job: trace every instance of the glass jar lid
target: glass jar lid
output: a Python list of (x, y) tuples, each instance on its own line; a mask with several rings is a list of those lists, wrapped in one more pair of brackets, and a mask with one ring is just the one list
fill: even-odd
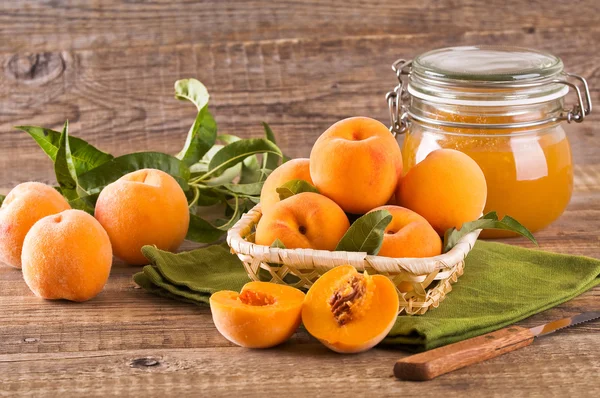
[(550, 77), (554, 77), (563, 71), (563, 64), (560, 58), (545, 52), (517, 47), (479, 46), (466, 46), (440, 49), (427, 52), (416, 57), (412, 64), (412, 69), (415, 74), (419, 74), (425, 77), (455, 81), (460, 80), (474, 82), (482, 82), (486, 83), (499, 82), (531, 81)]
[[(591, 113), (591, 98), (588, 85), (583, 77), (565, 72), (562, 60), (558, 57), (546, 52), (518, 47), (496, 46), (482, 45), (444, 48), (427, 52), (417, 56), (414, 60), (398, 59), (392, 66), (399, 81), (398, 85), (386, 95), (392, 123), (390, 130), (396, 133), (404, 131), (411, 113), (411, 97), (428, 103), (476, 107), (524, 107), (563, 99), (572, 88), (577, 97), (577, 102), (572, 108), (566, 109), (558, 115), (551, 115), (536, 121), (528, 121), (525, 125), (539, 125), (551, 120), (555, 121), (562, 120), (582, 122), (587, 114)], [(511, 128), (516, 126), (507, 124), (490, 126), (496, 128)], [(572, 83), (573, 78), (577, 80), (579, 84)]]

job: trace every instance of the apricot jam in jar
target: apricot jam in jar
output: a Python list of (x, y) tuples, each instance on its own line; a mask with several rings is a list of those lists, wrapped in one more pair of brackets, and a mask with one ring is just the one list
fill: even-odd
[[(549, 53), (517, 47), (471, 46), (440, 49), (421, 54), (413, 60), (397, 60), (392, 67), (399, 80), (398, 86), (386, 96), (390, 110), (391, 130), (394, 134), (405, 134), (402, 151), (405, 172), (422, 160), (431, 152), (440, 148), (452, 148), (466, 153), (478, 163), (485, 175), (488, 188), (487, 201), (484, 212), (497, 211), (499, 216), (511, 215), (533, 232), (546, 227), (562, 214), (570, 200), (573, 184), (573, 172), (571, 152), (563, 121), (582, 123), (592, 107), (588, 85), (582, 77), (564, 71), (561, 59)], [(484, 231), (484, 237), (512, 236), (504, 231)], [(565, 107), (565, 98), (571, 90), (576, 105)]]

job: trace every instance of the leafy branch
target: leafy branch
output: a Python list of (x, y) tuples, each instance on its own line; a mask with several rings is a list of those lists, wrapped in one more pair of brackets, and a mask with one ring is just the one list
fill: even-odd
[[(37, 126), (20, 126), (14, 127), (29, 134), (52, 161), (60, 192), (73, 207), (93, 213), (98, 195), (104, 187), (126, 174), (140, 169), (151, 168), (162, 170), (175, 178), (188, 197), (190, 220), (187, 239), (203, 243), (211, 243), (221, 238), (230, 227), (240, 218), (242, 213), (259, 202), (262, 186), (267, 176), (286, 159), (276, 144), (275, 136), (269, 125), (263, 122), (264, 138), (243, 139), (234, 135), (218, 134), (217, 124), (209, 109), (209, 92), (202, 83), (194, 79), (185, 79), (175, 82), (175, 99), (192, 102), (197, 108), (197, 115), (188, 131), (182, 150), (175, 156), (158, 152), (138, 152), (115, 157), (96, 148), (84, 140), (70, 135), (67, 121), (61, 132)], [(219, 206), (226, 218), (210, 222), (199, 215), (206, 206)], [(0, 205), (5, 198), (0, 195)]]

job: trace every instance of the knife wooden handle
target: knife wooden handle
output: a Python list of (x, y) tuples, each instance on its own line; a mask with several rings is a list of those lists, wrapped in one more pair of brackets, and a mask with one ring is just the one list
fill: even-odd
[(463, 341), (404, 358), (396, 362), (394, 369), (394, 374), (397, 378), (405, 380), (424, 381), (432, 379), (438, 376), (472, 364), (480, 362), (529, 345), (533, 341), (534, 336), (529, 329), (516, 326), (513, 326)]

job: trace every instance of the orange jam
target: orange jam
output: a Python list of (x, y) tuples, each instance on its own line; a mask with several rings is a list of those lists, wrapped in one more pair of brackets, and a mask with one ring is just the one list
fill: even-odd
[[(403, 150), (404, 170), (409, 169), (434, 150), (441, 148), (449, 148), (458, 150), (467, 154), (477, 162), (485, 175), (488, 188), (487, 201), (484, 212), (497, 211), (499, 216), (510, 215), (532, 231), (536, 231), (547, 226), (561, 215), (568, 204), (571, 196), (573, 184), (573, 171), (570, 146), (562, 127), (556, 123), (552, 126), (526, 131), (521, 130), (471, 129), (462, 129), (442, 127), (433, 128), (419, 124), (412, 124), (404, 139)], [(499, 237), (514, 236), (509, 231), (489, 230), (482, 233), (482, 237)]]

